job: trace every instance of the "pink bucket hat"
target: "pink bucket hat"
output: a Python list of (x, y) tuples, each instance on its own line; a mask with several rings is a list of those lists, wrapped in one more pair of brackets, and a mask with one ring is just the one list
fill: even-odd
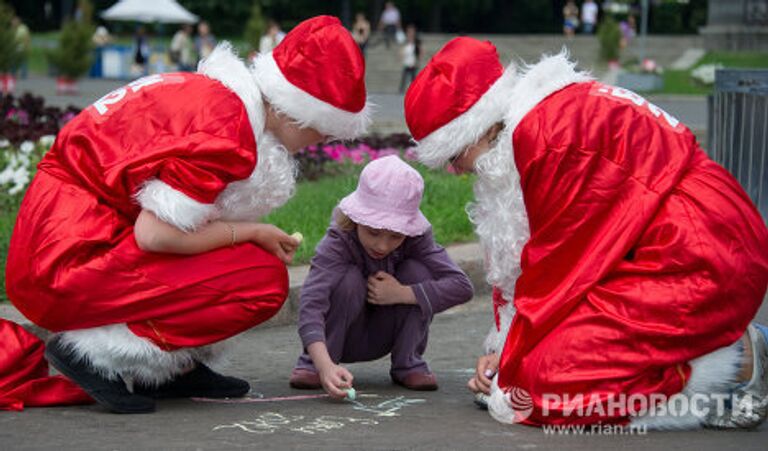
[(418, 236), (426, 232), (431, 225), (419, 209), (424, 187), (424, 183), (420, 174), (397, 156), (392, 155), (369, 162), (361, 173), (356, 190), (344, 198), (339, 205), (339, 209), (355, 223), (378, 229), (384, 229), (410, 236)]

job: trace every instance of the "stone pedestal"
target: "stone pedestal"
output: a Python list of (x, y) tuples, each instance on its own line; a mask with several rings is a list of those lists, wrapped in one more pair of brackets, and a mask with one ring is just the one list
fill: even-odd
[(751, 51), (768, 51), (768, 0), (709, 0), (708, 7), (708, 19), (707, 26), (701, 28), (700, 32), (704, 39), (705, 49), (710, 50)]

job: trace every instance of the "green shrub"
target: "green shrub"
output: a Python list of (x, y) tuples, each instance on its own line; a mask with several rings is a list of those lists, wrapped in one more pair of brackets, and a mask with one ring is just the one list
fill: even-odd
[(15, 31), (11, 24), (13, 15), (12, 10), (4, 3), (0, 0), (0, 74), (4, 73), (8, 73), (14, 70), (22, 60), (23, 56), (16, 42)]
[(91, 67), (93, 46), (92, 37), (95, 31), (90, 19), (92, 8), (88, 1), (81, 0), (80, 4), (83, 12), (81, 21), (68, 21), (62, 28), (58, 48), (50, 52), (48, 56), (51, 63), (57, 70), (58, 74), (71, 80), (75, 80), (86, 74)]
[(254, 2), (251, 11), (250, 17), (245, 27), (244, 38), (251, 50), (257, 51), (259, 50), (260, 40), (265, 31), (266, 24), (265, 23), (261, 7), (259, 2)]
[(606, 17), (598, 28), (597, 35), (600, 45), (600, 59), (606, 62), (615, 61), (619, 61), (620, 51), (621, 31), (617, 22), (612, 17)]

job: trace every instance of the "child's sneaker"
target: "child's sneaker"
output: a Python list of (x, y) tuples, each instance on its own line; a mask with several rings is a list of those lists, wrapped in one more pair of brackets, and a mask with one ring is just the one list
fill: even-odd
[(302, 368), (294, 368), (291, 373), (289, 383), (292, 388), (301, 389), (319, 389), (323, 387), (318, 373), (317, 372)]
[(747, 330), (752, 347), (753, 361), (753, 371), (751, 379), (745, 384), (734, 390), (732, 394), (732, 405), (729, 411), (725, 411), (725, 415), (707, 419), (705, 426), (719, 428), (754, 428), (760, 425), (768, 415), (768, 335), (765, 326), (750, 324)]

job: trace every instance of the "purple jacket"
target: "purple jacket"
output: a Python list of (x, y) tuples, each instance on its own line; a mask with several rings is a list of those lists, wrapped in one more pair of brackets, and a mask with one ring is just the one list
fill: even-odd
[(473, 295), (473, 287), (468, 277), (450, 258), (444, 248), (435, 243), (431, 229), (419, 236), (406, 238), (402, 245), (382, 260), (374, 260), (367, 254), (359, 241), (356, 231), (345, 232), (332, 224), (317, 247), (315, 255), (312, 259), (309, 273), (301, 289), (298, 326), (299, 334), (306, 349), (311, 343), (325, 340), (325, 318), (330, 306), (332, 293), (351, 265), (358, 267), (366, 278), (380, 270), (393, 275), (401, 262), (410, 259), (417, 260), (429, 269), (433, 280), (428, 280), (411, 286), (423, 315), (430, 318), (434, 315), (449, 308), (469, 301)]

